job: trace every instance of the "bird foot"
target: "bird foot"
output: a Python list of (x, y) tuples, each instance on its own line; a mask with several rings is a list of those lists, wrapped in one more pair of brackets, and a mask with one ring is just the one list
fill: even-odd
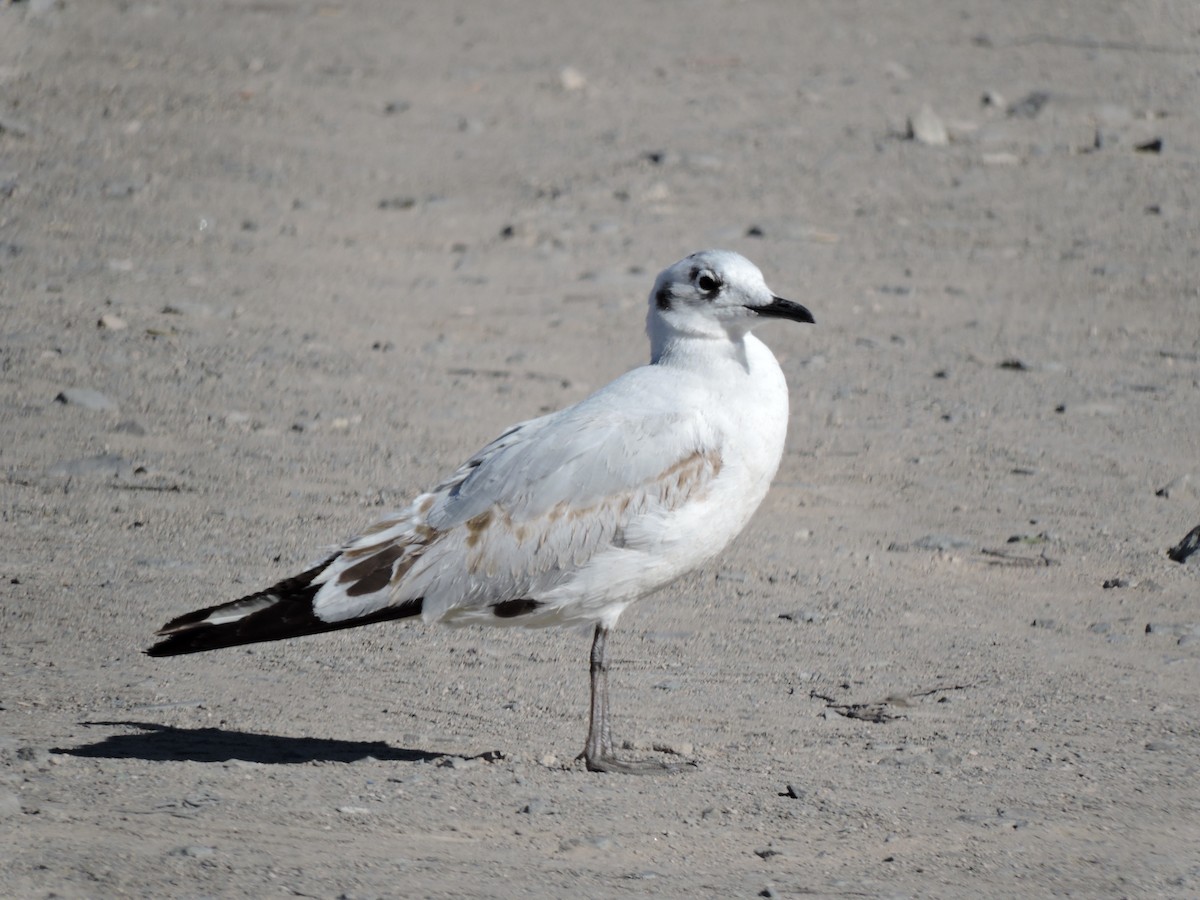
[[(634, 775), (666, 775), (679, 773), (683, 767), (683, 763), (670, 763), (654, 758), (646, 758), (625, 760), (618, 758), (610, 752), (590, 754), (586, 749), (575, 758), (579, 760), (583, 760), (587, 771)], [(686, 764), (695, 767), (694, 761)]]

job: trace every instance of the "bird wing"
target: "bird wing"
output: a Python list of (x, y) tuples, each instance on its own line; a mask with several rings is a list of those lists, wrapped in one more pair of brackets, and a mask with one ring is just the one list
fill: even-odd
[(722, 466), (720, 443), (704, 414), (703, 395), (657, 367), (637, 369), (573, 407), (513, 426), (464, 463), (450, 478), (347, 544), (316, 579), (322, 586), (315, 599), (314, 611), (327, 622), (356, 618), (421, 598), (426, 619), (439, 619), (452, 610), (491, 608), (512, 614), (571, 577), (601, 550), (645, 542), (645, 520), (665, 516), (704, 494)]

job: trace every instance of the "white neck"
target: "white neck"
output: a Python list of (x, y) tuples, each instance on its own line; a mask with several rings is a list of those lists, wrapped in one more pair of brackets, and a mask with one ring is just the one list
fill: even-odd
[(748, 329), (737, 329), (732, 332), (721, 324), (703, 316), (672, 316), (671, 322), (658, 310), (652, 309), (647, 318), (647, 330), (651, 347), (651, 364), (686, 365), (692, 361), (709, 361), (724, 358), (736, 361), (744, 368), (746, 364), (745, 339), (749, 334)]

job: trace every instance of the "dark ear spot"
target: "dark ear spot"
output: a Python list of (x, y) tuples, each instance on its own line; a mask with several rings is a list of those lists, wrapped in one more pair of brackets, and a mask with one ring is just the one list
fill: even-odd
[(671, 292), (668, 286), (663, 285), (657, 292), (655, 298), (656, 305), (659, 310), (665, 311), (671, 309)]

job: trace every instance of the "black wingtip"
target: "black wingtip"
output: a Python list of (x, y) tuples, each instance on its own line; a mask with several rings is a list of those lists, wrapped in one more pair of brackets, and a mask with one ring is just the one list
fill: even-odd
[(202, 625), (172, 634), (143, 651), (149, 657), (177, 656), (250, 644), (275, 641), (345, 629), (380, 622), (419, 616), (423, 608), (423, 598), (418, 598), (359, 617), (333, 622), (322, 620), (313, 613), (311, 601), (317, 590), (315, 585), (307, 595), (294, 595), (272, 606), (247, 616), (239, 621), (218, 625)]
[[(144, 651), (147, 655), (156, 657), (186, 654), (294, 636), (297, 624), (303, 621), (319, 622), (312, 610), (312, 602), (320, 587), (312, 582), (337, 556), (330, 556), (319, 564), (295, 576), (284, 580), (265, 590), (225, 603), (193, 611), (172, 619), (157, 631), (156, 636), (165, 638)], [(230, 612), (240, 607), (258, 608), (222, 624), (208, 624), (211, 614), (220, 611)], [(314, 633), (311, 628), (299, 633)]]
[(144, 650), (144, 654), (151, 657), (163, 657), (181, 655), (225, 648), (253, 642), (242, 635), (231, 631), (223, 633), (219, 626), (210, 626), (192, 631), (174, 634)]

